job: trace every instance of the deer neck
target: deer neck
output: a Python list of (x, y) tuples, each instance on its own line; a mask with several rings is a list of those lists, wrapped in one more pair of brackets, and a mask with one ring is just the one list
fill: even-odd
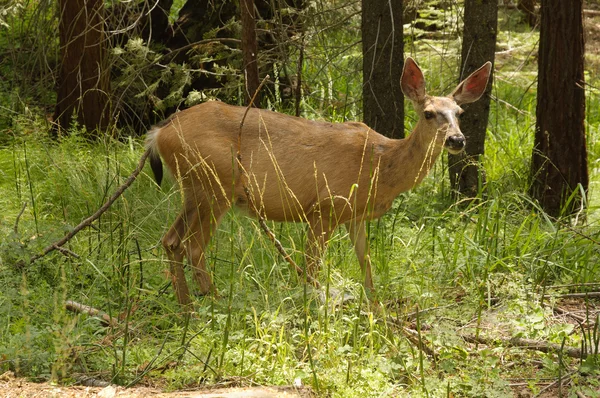
[(396, 196), (400, 193), (411, 189), (420, 183), (427, 175), (433, 167), (443, 148), (436, 142), (443, 133), (442, 131), (432, 129), (425, 121), (419, 120), (412, 132), (407, 138), (392, 141), (393, 146), (389, 152), (388, 158), (381, 162), (386, 165), (381, 169), (390, 175), (382, 176), (381, 181), (390, 181), (389, 187), (393, 189)]

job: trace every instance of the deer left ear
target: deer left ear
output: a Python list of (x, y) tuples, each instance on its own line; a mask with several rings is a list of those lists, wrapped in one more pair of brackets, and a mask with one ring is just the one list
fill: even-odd
[(401, 78), (401, 89), (406, 97), (415, 102), (420, 103), (424, 100), (426, 95), (425, 90), (425, 80), (422, 72), (418, 65), (412, 58), (408, 57), (405, 61), (403, 71)]
[(486, 89), (491, 72), (492, 66), (491, 62), (488, 61), (480, 68), (474, 72), (461, 82), (452, 93), (449, 97), (452, 97), (458, 105), (474, 102), (478, 100), (482, 96)]

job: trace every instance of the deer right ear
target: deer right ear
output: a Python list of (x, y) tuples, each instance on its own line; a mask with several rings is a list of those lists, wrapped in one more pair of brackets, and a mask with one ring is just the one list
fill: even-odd
[(403, 71), (401, 78), (401, 87), (402, 91), (407, 98), (414, 102), (421, 103), (425, 98), (425, 80), (422, 72), (418, 65), (412, 58), (408, 57), (405, 61)]
[(476, 101), (483, 95), (487, 87), (492, 68), (492, 64), (488, 61), (481, 67), (470, 75), (457, 86), (450, 96), (455, 100), (458, 105), (469, 103)]

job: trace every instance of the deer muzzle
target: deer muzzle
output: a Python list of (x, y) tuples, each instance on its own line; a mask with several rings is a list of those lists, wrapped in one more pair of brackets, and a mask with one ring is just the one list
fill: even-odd
[(458, 154), (464, 150), (466, 142), (464, 135), (461, 133), (457, 134), (454, 134), (447, 136), (445, 142), (444, 147), (452, 154)]

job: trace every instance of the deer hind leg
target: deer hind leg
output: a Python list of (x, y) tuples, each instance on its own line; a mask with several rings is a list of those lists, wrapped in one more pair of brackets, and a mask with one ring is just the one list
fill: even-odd
[(211, 292), (216, 293), (210, 274), (206, 267), (206, 248), (212, 235), (218, 226), (220, 222), (222, 215), (228, 210), (229, 206), (219, 203), (210, 206), (207, 200), (203, 200), (199, 206), (194, 218), (191, 222), (189, 227), (186, 245), (188, 262), (192, 270), (192, 274), (195, 281), (198, 285), (200, 294), (205, 295)]
[(370, 251), (367, 239), (365, 222), (351, 221), (345, 224), (354, 247), (357, 258), (361, 267), (362, 274), (364, 277), (364, 285), (370, 292), (374, 292), (374, 288), (372, 278), (371, 262), (369, 252)]
[(306, 269), (309, 275), (316, 279), (322, 261), (322, 257), (326, 248), (329, 239), (334, 228), (329, 221), (323, 220), (320, 216), (316, 216), (308, 221), (307, 246), (305, 251), (306, 265)]
[(177, 217), (175, 221), (168, 231), (164, 236), (162, 240), (162, 244), (167, 254), (170, 266), (170, 275), (177, 299), (180, 304), (186, 306), (191, 303), (188, 286), (185, 277), (183, 266), (183, 260), (185, 248), (183, 240), (187, 233), (187, 220), (194, 217), (194, 213), (198, 211), (195, 206), (190, 203), (186, 207)]

